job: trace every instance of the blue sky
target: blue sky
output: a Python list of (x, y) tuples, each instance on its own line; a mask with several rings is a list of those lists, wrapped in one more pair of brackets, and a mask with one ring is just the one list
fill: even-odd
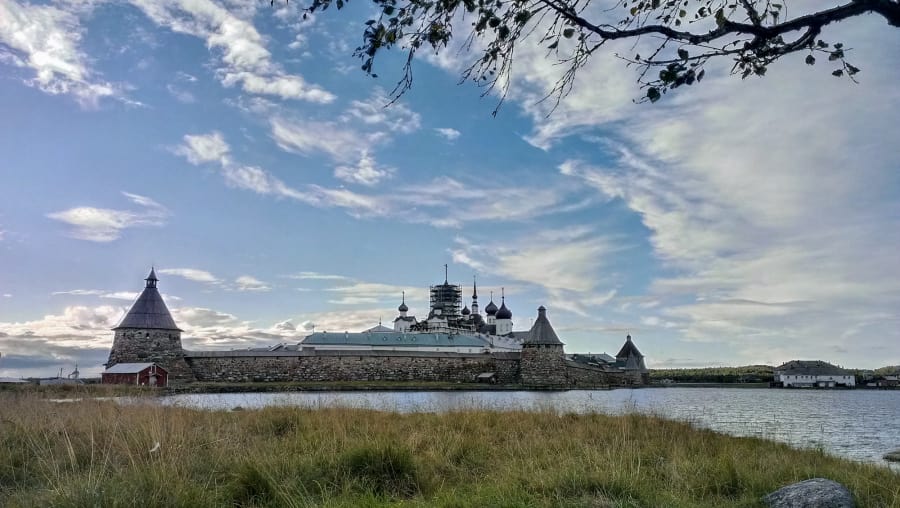
[(831, 78), (829, 68), (804, 66), (801, 55), (772, 66), (764, 80), (728, 77), (726, 61), (709, 69), (702, 85), (670, 95), (656, 105), (634, 104), (636, 75), (614, 58), (599, 57), (583, 70), (573, 91), (551, 115), (539, 98), (553, 86), (560, 69), (533, 44), (520, 47), (507, 100), (496, 119), (490, 115), (498, 99), (470, 84), (456, 85), (469, 56), (454, 47), (416, 59), (413, 89), (389, 109), (382, 106), (401, 69), (403, 54), (386, 55), (377, 64), (378, 79), (365, 76), (352, 56), (370, 7), (363, 2), (302, 21), (295, 1), (284, 5), (233, 0), (0, 2), (0, 372), (0, 376), (52, 375), (60, 368), (96, 374), (107, 355), (113, 328), (140, 289), (152, 264), (189, 349), (228, 348), (297, 341), (311, 330), (356, 330), (394, 319), (402, 290), (413, 314), (425, 314), (427, 285), (442, 282), (444, 262), (450, 264), (450, 280), (468, 285), (477, 273), (483, 305), (504, 286), (517, 329), (527, 328), (542, 303), (570, 352), (615, 352), (629, 331), (653, 367), (736, 365), (813, 358), (860, 368), (900, 363), (900, 151), (896, 149), (900, 33), (875, 16), (844, 22), (828, 34), (847, 43), (861, 83)]

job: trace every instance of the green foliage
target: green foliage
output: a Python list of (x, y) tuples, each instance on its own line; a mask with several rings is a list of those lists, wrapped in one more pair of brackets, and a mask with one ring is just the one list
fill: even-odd
[(651, 379), (657, 381), (664, 379), (670, 379), (676, 382), (693, 383), (731, 383), (754, 382), (771, 382), (774, 378), (773, 367), (765, 365), (749, 365), (751, 366), (674, 369), (653, 369), (650, 373)]
[(416, 466), (410, 449), (392, 444), (381, 446), (366, 445), (350, 450), (338, 460), (338, 469), (344, 477), (356, 482), (365, 489), (380, 495), (387, 495), (391, 497), (408, 497), (418, 493), (418, 488)]
[[(646, 91), (641, 101), (656, 102), (669, 90), (701, 83), (707, 62), (713, 59), (732, 61), (731, 73), (744, 77), (765, 75), (769, 66), (786, 55), (807, 51), (806, 64), (815, 64), (814, 53), (826, 54), (834, 66), (832, 75), (853, 77), (861, 70), (845, 61), (844, 44), (826, 42), (818, 37), (826, 27), (842, 20), (869, 13), (880, 14), (890, 25), (900, 27), (900, 4), (893, 0), (864, 2), (853, 0), (832, 9), (787, 14), (783, 4), (764, 0), (626, 0), (606, 6), (594, 5), (588, 0), (373, 0), (377, 15), (363, 23), (363, 42), (354, 52), (362, 61), (361, 69), (375, 78), (374, 61), (382, 51), (397, 48), (408, 53), (403, 75), (394, 89), (395, 99), (411, 87), (413, 56), (422, 49), (438, 51), (448, 46), (455, 35), (463, 34), (465, 49), (474, 52), (471, 65), (463, 72), (463, 78), (486, 88), (485, 94), (499, 86), (501, 98), (506, 96), (516, 47), (532, 36), (564, 70), (550, 95), (559, 100), (572, 89), (577, 72), (610, 41), (633, 40), (650, 50), (645, 56), (614, 54), (627, 64), (639, 67), (638, 86)], [(333, 3), (340, 10), (347, 0), (312, 0), (303, 16), (327, 10)]]

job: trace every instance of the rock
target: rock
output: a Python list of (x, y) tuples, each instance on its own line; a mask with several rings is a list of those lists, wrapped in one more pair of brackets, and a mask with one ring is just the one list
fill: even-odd
[(883, 459), (887, 461), (900, 462), (900, 449), (898, 449), (883, 455)]
[(790, 485), (784, 487), (763, 497), (763, 501), (769, 508), (852, 508), (856, 506), (852, 495), (848, 489), (839, 483), (823, 478), (814, 478)]

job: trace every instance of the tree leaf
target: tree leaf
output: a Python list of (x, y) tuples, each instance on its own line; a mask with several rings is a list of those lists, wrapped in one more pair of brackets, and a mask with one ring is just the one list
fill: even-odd
[(843, 75), (843, 71), (842, 69), (838, 69), (832, 72), (833, 77), (834, 76), (836, 77), (840, 77)]
[(655, 102), (659, 100), (661, 96), (659, 89), (655, 87), (650, 87), (647, 91), (647, 97), (651, 102)]
[(563, 30), (562, 35), (566, 38), (571, 38), (574, 34), (575, 30), (572, 28), (567, 28)]
[(812, 55), (808, 55), (805, 60), (805, 63), (809, 65), (814, 65), (816, 61), (815, 57)]
[(689, 58), (689, 54), (687, 50), (681, 48), (677, 50), (678, 55), (682, 60), (686, 60)]

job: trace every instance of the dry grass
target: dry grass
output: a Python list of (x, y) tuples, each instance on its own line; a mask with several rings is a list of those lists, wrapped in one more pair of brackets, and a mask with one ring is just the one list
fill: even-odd
[(522, 506), (644, 507), (758, 506), (760, 497), (785, 484), (812, 477), (829, 477), (849, 487), (862, 507), (900, 506), (900, 476), (887, 469), (838, 459), (816, 451), (801, 451), (763, 440), (733, 438), (648, 416), (560, 415), (549, 413), (469, 411), (445, 414), (398, 414), (363, 410), (272, 408), (255, 411), (219, 412), (90, 401), (56, 404), (34, 396), (0, 394), (0, 506), (114, 507), (119, 506), (441, 506), (445, 507)]

